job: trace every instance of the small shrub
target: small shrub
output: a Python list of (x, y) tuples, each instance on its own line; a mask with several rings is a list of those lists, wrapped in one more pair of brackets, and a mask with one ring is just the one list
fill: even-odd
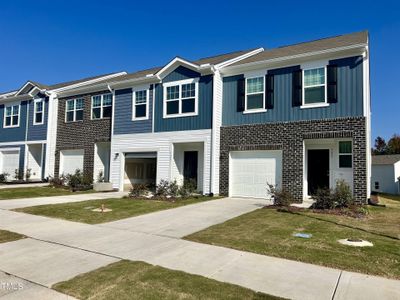
[(145, 184), (133, 184), (131, 189), (130, 190), (129, 197), (135, 198), (143, 196), (148, 190), (148, 186)]
[(354, 199), (351, 190), (350, 186), (343, 180), (338, 180), (334, 190), (328, 189), (319, 189), (316, 194), (312, 197), (315, 201), (314, 208), (321, 209), (347, 208), (354, 205)]
[(29, 181), (31, 177), (31, 173), (32, 169), (28, 168), (27, 167), (25, 175), (26, 181)]
[(180, 187), (179, 188), (178, 193), (182, 198), (186, 198), (189, 197), (195, 193), (197, 189), (197, 184), (195, 180), (193, 179), (187, 179), (189, 180), (185, 180), (183, 185)]
[(102, 171), (101, 171), (98, 173), (97, 180), (98, 183), (105, 182), (104, 172)]
[(9, 174), (5, 172), (3, 173), (1, 173), (0, 176), (0, 183), (5, 183), (7, 181)]
[(335, 189), (333, 193), (333, 197), (335, 202), (336, 207), (348, 207), (352, 205), (354, 205), (354, 199), (350, 186), (343, 180), (337, 180)]
[(156, 187), (156, 196), (163, 198), (174, 197), (176, 197), (178, 194), (179, 187), (176, 181), (177, 180), (171, 181), (165, 180), (161, 180), (159, 184)]
[(60, 187), (65, 187), (66, 185), (66, 179), (64, 174), (61, 175), (57, 177), (55, 177), (49, 176), (49, 180), (48, 178), (49, 183), (51, 186), (59, 188)]
[(295, 200), (292, 194), (286, 190), (284, 189), (279, 189), (275, 186), (267, 183), (267, 192), (269, 196), (270, 194), (274, 206), (289, 207), (293, 202), (294, 204)]
[(88, 176), (83, 174), (83, 172), (79, 169), (77, 169), (74, 174), (67, 174), (66, 177), (67, 184), (70, 188), (72, 191), (85, 190), (91, 189), (92, 182), (92, 178)]
[(23, 180), (23, 171), (18, 168), (16, 170), (15, 168), (14, 175), (14, 179), (17, 180)]

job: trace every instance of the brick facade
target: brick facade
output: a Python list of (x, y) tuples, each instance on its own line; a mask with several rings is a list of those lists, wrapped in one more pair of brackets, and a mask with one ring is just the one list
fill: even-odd
[[(83, 171), (85, 175), (93, 177), (94, 159), (94, 147), (96, 142), (110, 142), (111, 138), (111, 118), (97, 119), (91, 121), (91, 97), (95, 95), (110, 93), (109, 91), (102, 91), (93, 93), (73, 96), (59, 99), (58, 109), (57, 132), (55, 163), (55, 176), (59, 176), (60, 160), (60, 151), (64, 150), (79, 149), (84, 149), (84, 164)], [(84, 114), (83, 121), (69, 122), (65, 122), (66, 102), (68, 99), (84, 98)]]
[(291, 193), (299, 203), (303, 200), (303, 141), (307, 139), (342, 138), (353, 138), (353, 172), (354, 194), (357, 202), (365, 202), (367, 198), (367, 164), (366, 159), (368, 150), (366, 146), (367, 139), (366, 134), (366, 119), (363, 117), (346, 118), (274, 123), (221, 127), (221, 134), (220, 163), (220, 194), (227, 195), (229, 191), (229, 152), (234, 151), (257, 150), (282, 150), (283, 154), (282, 169), (282, 187)]

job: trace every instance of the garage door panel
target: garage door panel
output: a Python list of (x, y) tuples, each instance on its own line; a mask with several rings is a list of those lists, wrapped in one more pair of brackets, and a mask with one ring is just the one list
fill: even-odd
[(274, 151), (249, 151), (231, 152), (230, 184), (231, 192), (231, 196), (242, 197), (268, 198), (267, 191), (267, 182), (271, 184), (279, 186), (281, 182), (282, 162), (282, 152), (273, 150)]
[(8, 173), (12, 178), (15, 172), (15, 169), (19, 169), (19, 165), (20, 153), (18, 150), (3, 150), (5, 151), (1, 151), (2, 163), (2, 173)]
[(60, 174), (74, 174), (77, 169), (79, 169), (83, 172), (84, 158), (84, 151), (83, 149), (80, 149), (76, 150), (65, 150), (61, 151), (60, 168)]

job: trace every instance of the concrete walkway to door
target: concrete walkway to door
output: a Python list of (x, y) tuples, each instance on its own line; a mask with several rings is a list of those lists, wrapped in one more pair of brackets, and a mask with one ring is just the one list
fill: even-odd
[(99, 224), (101, 226), (110, 228), (121, 229), (130, 231), (148, 233), (163, 236), (179, 238), (204, 229), (216, 224), (222, 223), (228, 220), (271, 204), (269, 200), (255, 199), (233, 198), (225, 198), (223, 199), (213, 200), (161, 211), (107, 223)]
[[(88, 252), (86, 266), (90, 269), (96, 261), (101, 264), (120, 259), (126, 259), (134, 261), (141, 261), (171, 269), (184, 271), (224, 282), (235, 284), (272, 295), (293, 299), (400, 299), (400, 281), (350, 272), (267, 256), (221, 247), (197, 243), (154, 233), (134, 232), (131, 228), (121, 229), (110, 227), (106, 224), (100, 225), (92, 225), (61, 220), (4, 210), (0, 210), (0, 228), (29, 236), (29, 241), (18, 241), (0, 244), (0, 270), (33, 282), (44, 284), (53, 283), (56, 279), (44, 277), (42, 273), (52, 273), (55, 265), (59, 265), (63, 262), (69, 262), (65, 270), (60, 266), (61, 273), (57, 280), (81, 272), (82, 264), (81, 251)], [(236, 206), (229, 198), (201, 203), (219, 211), (219, 215), (231, 210), (230, 205)], [(51, 251), (43, 251), (47, 255), (13, 255), (13, 253), (35, 253), (44, 248), (55, 249)], [(181, 218), (182, 209), (170, 209), (171, 218)], [(181, 224), (190, 224), (189, 219)], [(214, 207), (218, 202), (222, 207)], [(214, 217), (216, 223), (220, 218)], [(193, 218), (192, 223), (199, 222)], [(203, 219), (200, 227), (205, 225)], [(238, 198), (237, 201), (247, 201)], [(193, 209), (198, 206), (190, 205)], [(177, 231), (173, 235), (181, 234)]]

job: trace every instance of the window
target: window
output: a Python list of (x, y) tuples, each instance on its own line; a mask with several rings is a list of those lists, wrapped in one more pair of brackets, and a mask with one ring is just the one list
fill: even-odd
[(66, 122), (82, 121), (83, 119), (83, 113), (84, 99), (80, 98), (79, 99), (75, 99), (67, 100), (66, 105)]
[(352, 142), (350, 141), (343, 141), (339, 142), (339, 168), (352, 168)]
[(5, 108), (4, 127), (18, 127), (19, 125), (19, 121), (20, 105), (14, 105), (10, 106), (6, 106)]
[(375, 185), (374, 183), (375, 187), (375, 190), (379, 190), (380, 189), (380, 185), (378, 181), (375, 181)]
[(317, 104), (326, 103), (326, 67), (320, 67), (322, 68), (308, 69), (303, 70), (303, 105), (312, 105)]
[(34, 119), (33, 124), (35, 125), (39, 125), (44, 123), (44, 104), (43, 100), (39, 100), (34, 102)]
[(264, 75), (263, 77), (247, 78), (246, 81), (246, 106), (245, 110), (255, 110), (264, 109)]
[(96, 119), (111, 118), (112, 110), (112, 94), (104, 94), (102, 95), (97, 95), (92, 97), (92, 114), (91, 119)]
[(138, 90), (133, 92), (133, 120), (148, 119), (148, 90)]
[(165, 107), (164, 108), (164, 117), (173, 116), (197, 115), (198, 82), (190, 79), (189, 81), (185, 81), (179, 84), (165, 85), (164, 90)]

